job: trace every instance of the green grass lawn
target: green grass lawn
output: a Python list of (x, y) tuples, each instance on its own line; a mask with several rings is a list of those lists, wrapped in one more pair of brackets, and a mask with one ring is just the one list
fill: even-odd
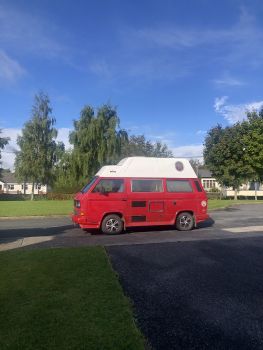
[[(43, 200), (41, 201), (0, 201), (0, 217), (11, 217), (18, 216), (16, 217), (25, 216), (39, 216), (62, 215), (69, 215), (73, 210), (73, 200)], [(263, 203), (263, 201), (245, 200), (240, 200), (236, 201), (232, 200), (217, 200), (213, 199), (209, 200), (208, 209), (211, 210), (222, 208), (236, 204), (250, 204)]]
[(230, 206), (240, 204), (263, 204), (263, 201), (261, 200), (256, 200), (258, 201), (252, 200), (219, 200), (213, 199), (208, 201), (208, 210), (212, 210), (229, 207)]
[(29, 201), (0, 201), (0, 217), (29, 216), (39, 216), (60, 215), (69, 215), (73, 210), (73, 200), (51, 200), (33, 201), (27, 200)]
[(99, 247), (85, 248), (57, 249), (44, 250), (0, 252), (0, 350), (42, 350), (62, 349), (91, 350), (96, 349), (101, 350), (112, 349), (137, 350), (144, 349), (144, 339), (133, 320), (130, 302), (123, 294), (121, 287), (103, 248)]

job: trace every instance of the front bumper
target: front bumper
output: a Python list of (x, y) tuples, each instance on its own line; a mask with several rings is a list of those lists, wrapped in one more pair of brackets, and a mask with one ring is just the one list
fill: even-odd
[(202, 214), (195, 215), (197, 216), (195, 218), (196, 224), (207, 220), (208, 218), (209, 220), (209, 215), (206, 213)]
[(71, 215), (72, 222), (78, 225), (82, 228), (98, 228), (100, 227), (99, 223), (91, 222), (86, 216), (82, 216), (74, 214)]

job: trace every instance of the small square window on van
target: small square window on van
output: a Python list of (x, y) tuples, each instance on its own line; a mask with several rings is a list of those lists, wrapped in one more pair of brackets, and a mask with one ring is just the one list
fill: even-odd
[(156, 180), (148, 179), (146, 180), (132, 180), (132, 192), (163, 192), (163, 185), (162, 180)]
[(170, 192), (185, 192), (190, 193), (188, 192), (193, 192), (191, 184), (188, 180), (167, 180), (167, 191)]

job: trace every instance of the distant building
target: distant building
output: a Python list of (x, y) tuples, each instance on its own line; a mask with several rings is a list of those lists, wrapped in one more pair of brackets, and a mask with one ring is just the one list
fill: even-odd
[(211, 191), (214, 189), (221, 190), (221, 186), (220, 185), (212, 175), (209, 169), (202, 168), (198, 170), (198, 176), (201, 180), (203, 186), (206, 192), (207, 191)]
[[(15, 194), (31, 194), (32, 192), (32, 183), (20, 183), (16, 178), (14, 173), (3, 171), (0, 181), (0, 193)], [(38, 184), (34, 184), (34, 194), (46, 194), (47, 192), (47, 185)]]
[[(215, 190), (222, 191), (224, 196), (228, 197), (232, 197), (234, 196), (234, 192), (233, 188), (230, 187), (226, 188), (222, 188), (220, 185), (212, 175), (210, 171), (208, 169), (202, 168), (198, 170), (198, 175), (200, 179), (205, 190), (205, 191), (210, 192)], [(251, 181), (241, 185), (238, 192), (238, 196), (255, 196), (255, 191), (257, 194), (257, 196), (263, 196), (263, 184), (256, 182)]]

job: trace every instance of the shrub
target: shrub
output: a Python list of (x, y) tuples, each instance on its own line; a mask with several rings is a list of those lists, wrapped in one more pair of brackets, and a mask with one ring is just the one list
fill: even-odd
[(49, 192), (48, 194), (47, 192), (46, 199), (51, 200), (71, 200), (71, 199), (73, 200), (75, 194), (69, 193), (63, 193)]

